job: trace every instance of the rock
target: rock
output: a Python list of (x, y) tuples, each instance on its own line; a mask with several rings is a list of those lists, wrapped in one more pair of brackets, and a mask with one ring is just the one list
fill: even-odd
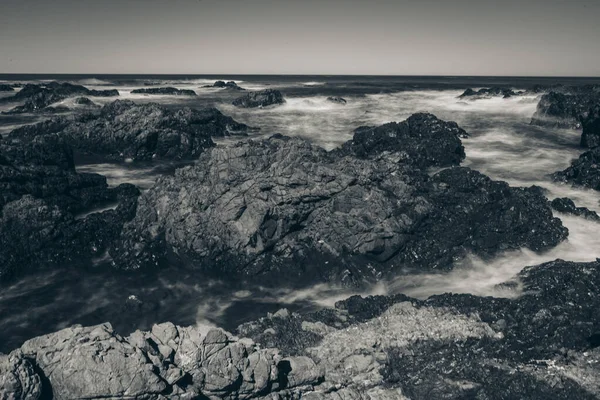
[(543, 95), (539, 102), (535, 113), (532, 118), (531, 124), (540, 126), (577, 129), (581, 127), (581, 120), (591, 108), (600, 103), (600, 86), (593, 85), (579, 87), (565, 88), (561, 91), (552, 91)]
[(329, 96), (331, 97), (327, 97), (327, 101), (328, 101), (339, 104), (343, 104), (343, 105), (347, 104), (347, 100), (341, 97), (335, 96)]
[(580, 155), (578, 159), (573, 160), (571, 164), (567, 169), (553, 173), (552, 178), (556, 181), (566, 183), (570, 183), (577, 186), (582, 186), (596, 190), (600, 190), (600, 147), (596, 147), (591, 150), (587, 151)]
[(65, 141), (80, 152), (98, 155), (109, 159), (120, 160), (131, 159), (135, 161), (159, 159), (194, 159), (207, 148), (215, 146), (211, 138), (232, 135), (246, 135), (250, 128), (224, 115), (214, 108), (209, 108), (198, 110), (187, 108), (171, 110), (154, 103), (137, 105), (131, 101), (118, 100), (104, 106), (98, 113), (72, 117), (71, 119), (59, 118), (18, 128), (9, 134), (9, 138), (18, 138), (25, 140), (49, 133), (58, 132)]
[(230, 89), (239, 90), (245, 90), (245, 89), (237, 85), (235, 81), (230, 81), (226, 82), (219, 80), (220, 81), (216, 81), (213, 85), (208, 85), (203, 87), (207, 88), (214, 87)]
[(9, 355), (0, 355), (0, 399), (30, 400), (36, 400), (41, 398), (42, 394), (42, 382), (40, 377), (34, 370), (30, 362), (22, 355), (20, 351), (16, 351)]
[(74, 100), (74, 102), (75, 104), (85, 106), (92, 107), (96, 107), (97, 105), (93, 101), (86, 97), (79, 97)]
[(135, 89), (130, 92), (133, 94), (138, 94), (161, 95), (167, 95), (188, 96), (196, 96), (196, 94), (193, 90), (185, 89), (179, 89), (172, 87), (162, 87), (160, 88), (145, 88)]
[(507, 98), (515, 96), (525, 94), (522, 91), (516, 92), (509, 88), (495, 87), (489, 88), (483, 88), (477, 91), (470, 88), (465, 90), (458, 98), (466, 98), (475, 99), (488, 98), (500, 96)]
[(465, 152), (460, 139), (468, 137), (467, 133), (454, 122), (448, 122), (440, 120), (432, 114), (420, 113), (413, 115), (403, 122), (397, 123), (393, 122), (376, 127), (360, 127), (356, 129), (352, 140), (345, 143), (342, 147), (342, 152), (355, 154), (359, 157), (369, 157), (376, 156), (384, 152), (391, 152), (398, 151), (404, 153), (414, 163), (422, 167), (442, 167), (460, 164), (465, 157)]
[[(359, 146), (361, 157), (354, 155), (356, 143), (344, 145), (344, 150), (328, 152), (301, 139), (278, 136), (258, 141), (251, 140), (212, 149), (202, 154), (195, 165), (179, 169), (174, 176), (163, 177), (140, 198), (136, 217), (125, 226), (122, 237), (110, 251), (117, 267), (131, 269), (160, 265), (168, 255), (179, 257), (209, 275), (254, 280), (266, 283), (300, 285), (331, 281), (354, 285), (379, 279), (403, 268), (424, 270), (452, 268), (453, 262), (471, 252), (483, 257), (491, 257), (499, 251), (524, 247), (537, 251), (553, 247), (568, 235), (559, 219), (553, 217), (548, 202), (537, 188), (512, 188), (467, 168), (449, 168), (430, 177), (420, 166), (438, 165), (439, 160), (452, 160), (457, 163), (461, 160), (460, 129), (426, 115), (393, 126), (409, 139), (413, 132), (426, 132), (428, 126), (445, 139), (426, 141), (431, 148), (425, 148), (416, 140), (398, 140), (384, 152), (377, 146)], [(388, 133), (390, 128), (385, 125), (373, 131)]]
[(574, 201), (568, 198), (555, 198), (551, 203), (552, 208), (560, 212), (574, 215), (579, 216), (583, 216), (584, 218), (596, 221), (600, 221), (600, 216), (596, 212), (584, 207), (576, 207)]
[(42, 84), (27, 84), (18, 92), (13, 96), (0, 99), (0, 103), (24, 101), (24, 105), (18, 106), (7, 112), (12, 114), (30, 112), (36, 112), (44, 109), (51, 104), (56, 103), (72, 96), (82, 95), (84, 96), (107, 97), (119, 96), (118, 90), (92, 90), (88, 89), (83, 86), (66, 83), (51, 82)]
[(13, 92), (14, 90), (15, 89), (11, 86), (6, 84), (0, 84), (0, 92)]
[(284, 104), (285, 100), (281, 92), (273, 89), (268, 89), (255, 92), (250, 92), (243, 96), (234, 100), (232, 104), (238, 107), (245, 108), (260, 108), (269, 106), (274, 105)]
[(600, 146), (600, 100), (597, 105), (589, 110), (586, 115), (582, 119), (582, 129), (581, 146), (587, 148), (594, 148)]

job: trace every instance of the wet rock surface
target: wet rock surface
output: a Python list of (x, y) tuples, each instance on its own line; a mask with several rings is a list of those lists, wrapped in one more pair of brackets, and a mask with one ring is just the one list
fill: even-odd
[(553, 209), (560, 212), (584, 217), (584, 218), (596, 221), (600, 221), (600, 216), (596, 212), (584, 207), (577, 207), (572, 199), (566, 198), (557, 198), (551, 201), (551, 205)]
[(230, 89), (239, 90), (245, 90), (245, 89), (237, 85), (238, 84), (234, 81), (229, 81), (227, 82), (219, 80), (220, 81), (217, 81), (212, 85), (203, 86), (206, 88), (210, 88), (213, 87)]
[(572, 161), (571, 166), (564, 170), (553, 173), (552, 177), (555, 181), (560, 182), (569, 183), (576, 186), (580, 186), (590, 188), (596, 190), (600, 190), (600, 146), (585, 152), (576, 159)]
[(68, 83), (50, 82), (42, 84), (27, 84), (18, 92), (14, 96), (1, 98), (0, 103), (20, 102), (24, 102), (23, 104), (14, 108), (7, 112), (14, 114), (42, 111), (48, 106), (61, 101), (69, 97), (78, 96), (112, 97), (119, 96), (118, 90), (97, 90), (89, 89), (83, 86)]
[(329, 96), (331, 97), (327, 97), (327, 100), (331, 102), (344, 105), (347, 104), (347, 100), (341, 97), (337, 96)]
[(600, 146), (600, 98), (596, 106), (592, 107), (582, 119), (582, 129), (581, 146), (588, 148), (594, 148)]
[[(461, 128), (426, 114), (413, 117), (404, 123), (357, 131), (354, 140), (337, 151), (328, 152), (303, 140), (278, 135), (266, 140), (241, 142), (231, 146), (213, 148), (202, 155), (196, 165), (178, 170), (174, 176), (160, 178), (155, 186), (141, 197), (136, 218), (126, 225), (122, 237), (110, 252), (117, 267), (129, 269), (160, 265), (162, 260), (173, 257), (215, 275), (292, 285), (328, 281), (355, 285), (378, 279), (400, 268), (426, 270), (451, 268), (454, 261), (471, 252), (485, 258), (504, 250), (525, 247), (538, 251), (553, 247), (566, 237), (567, 231), (552, 213), (547, 201), (538, 188), (512, 188), (467, 168), (449, 168), (429, 177), (425, 167), (458, 164), (464, 155), (458, 136), (465, 135)], [(410, 140), (413, 135), (421, 140)]]
[(524, 94), (526, 92), (520, 91), (516, 92), (509, 88), (497, 87), (493, 87), (489, 88), (483, 88), (476, 91), (470, 88), (466, 89), (458, 98), (478, 99), (483, 98), (500, 97), (507, 98)]
[(160, 88), (144, 88), (136, 89), (131, 91), (132, 94), (137, 94), (160, 95), (167, 95), (188, 96), (196, 96), (196, 94), (193, 90), (185, 89), (179, 89), (172, 87), (162, 87)]
[(267, 107), (267, 106), (284, 104), (285, 100), (281, 92), (273, 89), (268, 89), (260, 91), (254, 92), (250, 92), (243, 96), (238, 98), (232, 102), (233, 105), (238, 107), (245, 108), (258, 108)]
[(18, 128), (10, 133), (9, 137), (25, 140), (50, 133), (56, 133), (74, 148), (81, 152), (98, 155), (115, 160), (129, 159), (136, 161), (158, 159), (194, 159), (206, 149), (215, 145), (211, 138), (232, 135), (246, 135), (250, 128), (224, 115), (214, 108), (198, 109), (184, 108), (174, 111), (154, 103), (138, 105), (131, 101), (118, 100), (106, 105), (96, 113), (89, 113), (68, 118), (57, 118)]
[(587, 85), (589, 86), (571, 87), (564, 87), (543, 95), (539, 102), (535, 113), (532, 118), (531, 124), (534, 125), (561, 128), (568, 128), (577, 129), (581, 128), (581, 122), (586, 116), (590, 109), (600, 103), (600, 86), (596, 85)]
[(14, 88), (10, 85), (4, 84), (0, 84), (0, 92), (13, 92), (14, 90)]

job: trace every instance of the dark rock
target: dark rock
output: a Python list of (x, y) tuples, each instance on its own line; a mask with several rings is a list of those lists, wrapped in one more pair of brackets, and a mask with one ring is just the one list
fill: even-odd
[(241, 90), (245, 90), (245, 89), (237, 85), (235, 81), (231, 81), (225, 82), (221, 80), (217, 81), (212, 85), (203, 86), (208, 88), (213, 87), (224, 88), (228, 89)]
[(584, 207), (576, 207), (574, 201), (568, 198), (555, 198), (551, 203), (552, 208), (560, 212), (584, 217), (584, 218), (597, 221), (600, 221), (600, 216), (596, 212)]
[(171, 110), (154, 103), (138, 105), (130, 101), (118, 100), (105, 106), (96, 114), (88, 114), (71, 118), (58, 118), (32, 125), (18, 128), (10, 133), (9, 137), (25, 140), (52, 132), (58, 132), (63, 139), (80, 152), (95, 154), (112, 159), (152, 160), (157, 158), (168, 159), (194, 159), (207, 148), (215, 146), (211, 138), (232, 135), (246, 135), (250, 128), (222, 114), (216, 108), (210, 108), (198, 110), (187, 108)]
[(600, 86), (582, 86), (584, 87), (565, 88), (561, 91), (552, 91), (543, 95), (532, 118), (531, 124), (540, 126), (577, 129), (581, 127), (581, 121), (586, 115), (591, 108), (600, 103)]
[(502, 96), (503, 98), (507, 98), (515, 96), (525, 94), (522, 91), (516, 92), (509, 88), (495, 87), (489, 88), (483, 88), (477, 91), (470, 88), (465, 90), (458, 98), (472, 98), (470, 99), (488, 98)]
[(136, 94), (164, 95), (192, 96), (196, 96), (196, 94), (193, 90), (185, 89), (179, 89), (172, 87), (163, 87), (161, 88), (143, 88), (132, 90), (131, 93)]
[(247, 108), (260, 108), (272, 105), (284, 104), (285, 100), (281, 92), (273, 89), (267, 89), (262, 91), (254, 92), (250, 92), (243, 96), (234, 100), (232, 104), (238, 107)]
[[(452, 268), (453, 261), (471, 252), (483, 257), (491, 257), (499, 251), (524, 247), (537, 251), (553, 247), (566, 237), (567, 231), (557, 218), (553, 218), (549, 204), (538, 188), (512, 188), (467, 168), (454, 168), (442, 171), (432, 177), (412, 163), (405, 153), (419, 155), (411, 141), (399, 141), (393, 153), (371, 151), (369, 160), (339, 151), (329, 153), (301, 139), (273, 137), (267, 140), (241, 142), (231, 146), (213, 148), (201, 155), (196, 165), (178, 170), (174, 176), (160, 178), (154, 187), (142, 195), (136, 218), (125, 227), (123, 237), (111, 252), (117, 267), (129, 269), (161, 264), (161, 260), (172, 256), (214, 275), (298, 285), (323, 281), (340, 281), (350, 285), (373, 280), (404, 267), (424, 270)], [(431, 141), (431, 145), (445, 148), (444, 140)]]
[(600, 190), (600, 147), (596, 147), (591, 150), (587, 151), (580, 155), (578, 159), (573, 160), (570, 167), (562, 171), (555, 172), (551, 177), (556, 181), (566, 183), (570, 183), (574, 185), (586, 187), (596, 190)]
[(97, 106), (93, 101), (88, 98), (84, 97), (79, 97), (74, 100), (74, 103), (78, 105), (89, 106)]
[(14, 108), (7, 112), (13, 114), (17, 113), (32, 112), (40, 111), (52, 104), (63, 100), (69, 97), (80, 95), (102, 97), (108, 97), (119, 96), (118, 90), (92, 90), (88, 89), (83, 86), (66, 83), (51, 82), (43, 84), (27, 84), (18, 92), (13, 96), (0, 99), (0, 103), (17, 102), (24, 101), (23, 105)]
[(341, 97), (335, 96), (331, 96), (327, 98), (327, 100), (334, 103), (343, 104), (343, 105), (347, 104), (347, 100)]
[(422, 167), (429, 167), (433, 166), (440, 167), (458, 165), (466, 157), (460, 138), (465, 138), (469, 135), (454, 122), (448, 122), (440, 120), (432, 114), (418, 113), (399, 123), (392, 122), (378, 127), (360, 127), (355, 130), (353, 139), (343, 145), (341, 151), (345, 153), (350, 153), (362, 158), (376, 156), (384, 152), (400, 152), (405, 153), (410, 162)]
[(594, 148), (600, 146), (600, 100), (599, 103), (588, 111), (587, 114), (582, 117), (582, 129), (581, 146), (588, 148)]
[(0, 92), (13, 92), (14, 90), (15, 89), (11, 86), (6, 84), (0, 84)]

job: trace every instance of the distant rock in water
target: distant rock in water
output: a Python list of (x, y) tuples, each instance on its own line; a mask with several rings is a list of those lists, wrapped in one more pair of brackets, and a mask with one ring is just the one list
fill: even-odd
[(235, 81), (231, 81), (225, 82), (221, 80), (217, 81), (212, 85), (203, 86), (206, 88), (210, 88), (213, 87), (230, 89), (239, 90), (245, 90), (245, 89), (237, 85)]
[[(213, 148), (202, 154), (195, 165), (177, 170), (174, 176), (163, 177), (141, 197), (136, 217), (124, 229), (122, 237), (110, 252), (117, 267), (131, 269), (160, 265), (166, 254), (175, 255), (213, 276), (249, 279), (285, 286), (331, 281), (353, 285), (375, 280), (404, 267), (421, 271), (452, 268), (453, 261), (471, 252), (485, 258), (504, 250), (525, 247), (537, 251), (553, 247), (568, 235), (559, 219), (553, 217), (547, 200), (537, 188), (512, 188), (467, 168), (449, 168), (430, 177), (426, 167), (459, 163), (464, 155), (457, 135), (463, 130), (427, 115), (417, 115), (406, 123), (380, 129), (384, 133), (399, 131), (394, 145), (375, 147), (357, 157), (351, 144), (344, 150), (328, 152), (303, 140), (279, 136), (260, 141), (248, 140), (230, 146)], [(417, 133), (424, 124), (432, 124), (431, 138), (439, 135), (439, 140), (412, 140), (409, 132)]]
[(13, 92), (14, 90), (14, 88), (10, 85), (4, 84), (0, 84), (0, 92)]
[(172, 87), (164, 87), (160, 88), (144, 88), (136, 89), (131, 91), (132, 94), (139, 94), (160, 95), (166, 95), (189, 96), (196, 96), (195, 91), (187, 89), (179, 89)]
[(131, 101), (118, 100), (104, 106), (97, 114), (87, 114), (70, 118), (57, 118), (39, 123), (18, 128), (10, 133), (9, 137), (24, 140), (48, 133), (59, 133), (61, 137), (78, 151), (117, 160), (131, 159), (135, 161), (160, 159), (194, 159), (207, 148), (214, 146), (211, 137), (220, 137), (232, 135), (246, 135), (250, 128), (224, 115), (214, 108), (210, 108), (198, 110), (186, 108), (171, 110), (154, 103), (138, 105)]
[(552, 176), (555, 181), (570, 183), (577, 186), (582, 186), (596, 190), (600, 190), (600, 146), (593, 149), (588, 151), (587, 151), (580, 155), (578, 159), (573, 160), (570, 167), (562, 171), (555, 172)]
[(89, 106), (98, 106), (93, 101), (86, 97), (79, 97), (74, 100), (74, 103), (78, 105)]
[(600, 103), (600, 86), (596, 85), (587, 85), (579, 87), (562, 88), (561, 91), (552, 91), (543, 95), (532, 118), (531, 124), (535, 125), (548, 127), (577, 129), (581, 128), (581, 122), (585, 117), (589, 110)]
[(477, 91), (470, 88), (465, 90), (465, 92), (458, 97), (461, 98), (469, 98), (473, 99), (480, 98), (487, 98), (503, 96), (501, 97), (506, 98), (524, 94), (525, 92), (520, 91), (516, 92), (509, 88), (495, 87), (489, 88), (483, 88)]
[(266, 107), (272, 105), (284, 104), (285, 100), (281, 92), (273, 89), (269, 89), (256, 92), (250, 92), (243, 96), (233, 101), (233, 105), (243, 108), (251, 108)]
[(402, 152), (413, 163), (422, 167), (442, 167), (460, 164), (465, 157), (465, 152), (460, 139), (469, 137), (467, 133), (454, 122), (443, 121), (431, 114), (425, 113), (418, 113), (399, 123), (394, 122), (385, 124), (378, 127), (360, 127), (355, 130), (353, 138), (342, 146), (341, 151), (345, 153), (352, 153), (359, 157), (369, 157), (385, 152)]
[(551, 201), (552, 208), (559, 212), (580, 216), (584, 217), (584, 218), (596, 221), (600, 221), (600, 216), (596, 212), (584, 207), (576, 207), (575, 203), (571, 199), (567, 198), (557, 198)]
[(582, 128), (581, 146), (588, 148), (594, 148), (600, 146), (600, 100), (598, 104), (593, 107), (583, 116), (581, 121), (583, 130)]
[(331, 97), (327, 97), (327, 100), (334, 103), (343, 104), (343, 105), (347, 104), (347, 100), (341, 97), (337, 96), (329, 96)]
[(42, 399), (166, 399), (300, 399), (325, 400), (376, 399), (485, 399), (494, 400), (517, 399), (595, 399), (600, 396), (599, 379), (600, 350), (597, 341), (600, 323), (600, 262), (578, 263), (558, 261), (527, 267), (502, 287), (513, 286), (518, 281), (522, 291), (515, 290), (511, 298), (483, 297), (467, 294), (443, 294), (419, 300), (400, 294), (388, 296), (351, 297), (337, 302), (334, 307), (306, 313), (290, 313), (284, 310), (238, 326), (235, 336), (219, 329), (200, 326), (181, 327), (168, 322), (153, 325), (149, 331), (136, 331), (127, 336), (117, 334), (109, 323), (88, 327), (75, 325), (53, 333), (31, 339), (7, 355), (0, 355), (0, 397), (19, 400)]
[(24, 104), (16, 107), (5, 113), (13, 114), (42, 111), (48, 106), (73, 96), (84, 96), (107, 97), (119, 96), (118, 90), (92, 90), (88, 89), (83, 86), (66, 83), (51, 82), (43, 84), (27, 84), (21, 90), (11, 97), (0, 98), (0, 103), (20, 102), (24, 101)]
[[(124, 184), (116, 188), (109, 188), (105, 177), (95, 174), (77, 173), (74, 166), (73, 152), (66, 142), (57, 134), (38, 135), (28, 142), (10, 138), (0, 141), (0, 281), (24, 273), (33, 268), (57, 266), (68, 261), (87, 259), (102, 254), (111, 240), (116, 237), (126, 219), (130, 218), (135, 209), (136, 199), (139, 192), (133, 185)], [(94, 214), (82, 219), (76, 219), (75, 215), (97, 207), (119, 203), (116, 209)]]

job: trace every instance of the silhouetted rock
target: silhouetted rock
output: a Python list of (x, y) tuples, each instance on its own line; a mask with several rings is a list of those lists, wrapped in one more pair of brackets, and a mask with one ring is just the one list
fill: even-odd
[(345, 105), (347, 103), (346, 99), (343, 98), (338, 96), (331, 96), (326, 99), (331, 102)]
[(520, 95), (526, 93), (522, 91), (516, 92), (509, 88), (495, 87), (489, 88), (483, 88), (477, 91), (470, 88), (465, 90), (458, 98), (468, 98), (472, 99), (481, 98), (486, 98), (497, 97), (501, 96), (504, 98), (508, 98), (513, 96)]
[(220, 81), (216, 81), (213, 85), (208, 85), (203, 87), (209, 88), (212, 87), (224, 88), (228, 89), (241, 90), (245, 90), (245, 89), (237, 85), (235, 81), (230, 81), (226, 82), (219, 80)]
[[(177, 170), (175, 176), (163, 177), (140, 200), (136, 218), (125, 227), (123, 237), (111, 251), (117, 267), (131, 269), (160, 264), (167, 254), (175, 255), (214, 276), (253, 279), (295, 285), (331, 280), (352, 284), (373, 280), (404, 267), (420, 270), (450, 269), (454, 261), (470, 252), (489, 258), (501, 250), (525, 247), (538, 251), (555, 246), (566, 237), (567, 231), (552, 214), (547, 201), (538, 188), (512, 188), (467, 168), (451, 168), (429, 176), (423, 166), (438, 165), (438, 158), (426, 158), (423, 154), (441, 154), (447, 151), (452, 155), (440, 159), (458, 163), (461, 158), (456, 149), (462, 149), (458, 135), (462, 129), (422, 113), (398, 125), (418, 132), (422, 124), (433, 124), (441, 139), (423, 142), (438, 149), (425, 149), (419, 141), (403, 140), (402, 135), (387, 151), (371, 149), (366, 154), (369, 158), (357, 157), (350, 151), (328, 152), (303, 140), (278, 136), (266, 140), (241, 142), (230, 146), (213, 148), (203, 154), (195, 165)], [(453, 136), (458, 146), (447, 147), (445, 136)], [(390, 132), (384, 124), (383, 132)]]
[(582, 117), (582, 129), (581, 146), (588, 148), (594, 148), (600, 146), (600, 100), (597, 105), (589, 110), (586, 115)]
[(12, 114), (30, 112), (36, 112), (44, 109), (48, 106), (73, 96), (85, 96), (108, 97), (119, 96), (118, 90), (92, 90), (88, 89), (83, 86), (66, 83), (51, 82), (43, 84), (27, 84), (18, 92), (13, 96), (0, 99), (0, 103), (15, 102), (25, 101), (23, 105), (18, 106), (7, 112)]
[(6, 84), (0, 84), (0, 92), (13, 92), (14, 90), (15, 89), (11, 86)]
[(138, 94), (161, 95), (167, 95), (188, 96), (196, 96), (196, 94), (193, 90), (185, 89), (179, 89), (172, 87), (162, 87), (160, 88), (144, 88), (136, 89), (131, 91), (132, 94)]
[(590, 188), (596, 190), (600, 190), (600, 147), (597, 147), (585, 152), (576, 159), (572, 161), (571, 166), (562, 171), (556, 172), (552, 175), (553, 179), (557, 181)]
[(600, 221), (600, 216), (596, 212), (584, 207), (576, 207), (575, 203), (571, 199), (567, 198), (555, 198), (551, 203), (551, 207), (557, 211), (583, 217), (591, 220)]
[(581, 121), (586, 115), (591, 108), (600, 103), (600, 86), (583, 86), (579, 87), (564, 88), (560, 91), (552, 91), (543, 95), (532, 118), (531, 124), (541, 126), (577, 129), (581, 127)]
[(85, 106), (98, 106), (93, 101), (86, 97), (79, 97), (74, 100), (74, 102), (75, 104)]
[(112, 159), (152, 160), (157, 158), (168, 159), (194, 159), (205, 149), (215, 145), (211, 138), (232, 135), (246, 135), (250, 128), (224, 115), (214, 108), (210, 108), (198, 110), (186, 108), (171, 110), (154, 103), (137, 105), (131, 101), (118, 100), (104, 106), (97, 114), (89, 114), (68, 118), (58, 118), (33, 125), (21, 127), (11, 132), (8, 137), (25, 139), (56, 132), (72, 146), (81, 152), (100, 155)]
[(234, 100), (232, 104), (238, 107), (247, 108), (253, 108), (264, 107), (272, 105), (284, 104), (285, 100), (281, 92), (273, 89), (267, 89), (262, 91), (254, 92), (250, 92), (243, 96)]

